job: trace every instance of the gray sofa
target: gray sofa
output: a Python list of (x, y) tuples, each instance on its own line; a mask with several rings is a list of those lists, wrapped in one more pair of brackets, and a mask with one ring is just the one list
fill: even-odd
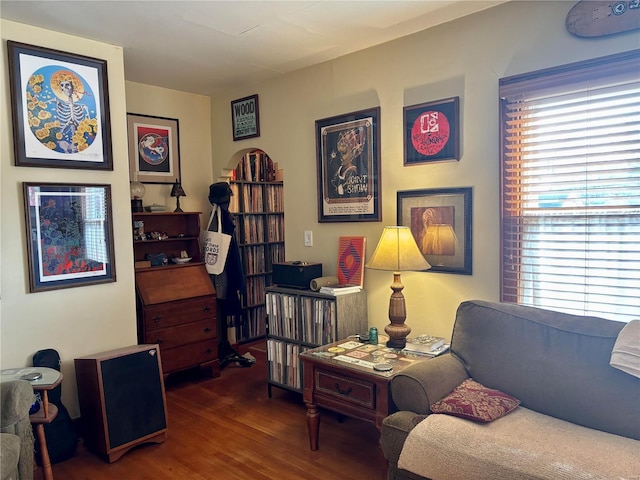
[(34, 466), (34, 440), (31, 423), (29, 417), (29, 410), (34, 401), (34, 393), (31, 384), (24, 380), (12, 380), (0, 382), (0, 404), (1, 408), (0, 423), (0, 468), (2, 480), (31, 480), (34, 476), (33, 470)]
[[(388, 462), (388, 479), (525, 479), (640, 478), (640, 379), (610, 366), (611, 353), (619, 333), (626, 324), (598, 318), (563, 314), (536, 308), (481, 301), (466, 301), (459, 306), (453, 330), (450, 352), (405, 369), (392, 380), (391, 387), (394, 403), (400, 409), (383, 420), (380, 445)], [(430, 414), (430, 405), (443, 398), (467, 378), (517, 398), (522, 403), (510, 413), (490, 423), (481, 423), (444, 414)]]

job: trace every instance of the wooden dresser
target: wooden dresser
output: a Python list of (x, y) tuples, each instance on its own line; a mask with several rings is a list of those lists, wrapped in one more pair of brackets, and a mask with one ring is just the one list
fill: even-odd
[(134, 243), (135, 261), (142, 262), (148, 253), (162, 252), (169, 258), (176, 256), (184, 249), (192, 260), (182, 264), (170, 264), (153, 267), (138, 266), (135, 273), (137, 297), (138, 343), (143, 344), (158, 344), (161, 352), (164, 375), (195, 367), (209, 367), (212, 376), (217, 377), (220, 371), (218, 351), (216, 303), (216, 291), (201, 259), (199, 240), (199, 212), (186, 213), (133, 213), (134, 221), (143, 222), (146, 232), (156, 231), (167, 235), (161, 240), (135, 238)]

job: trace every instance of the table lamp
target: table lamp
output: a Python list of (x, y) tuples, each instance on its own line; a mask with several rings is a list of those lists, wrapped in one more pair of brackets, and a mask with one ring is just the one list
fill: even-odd
[(385, 331), (389, 337), (386, 347), (401, 349), (405, 347), (407, 335), (411, 332), (411, 328), (405, 324), (406, 314), (405, 300), (402, 291), (404, 287), (401, 281), (401, 271), (422, 271), (432, 268), (420, 251), (409, 227), (403, 226), (389, 226), (385, 227), (371, 259), (366, 265), (367, 268), (394, 272), (394, 280), (390, 287), (393, 292), (390, 297), (389, 310), (390, 325), (385, 326)]
[(176, 208), (173, 212), (183, 212), (183, 211), (180, 207), (180, 200), (179, 200), (181, 196), (186, 196), (186, 194), (183, 189), (179, 181), (176, 179), (175, 183), (173, 184), (170, 196), (172, 197), (176, 197), (177, 205), (176, 203)]
[(143, 201), (142, 199), (144, 195), (146, 190), (144, 185), (136, 180), (130, 182), (130, 188), (131, 202), (132, 212), (143, 212)]

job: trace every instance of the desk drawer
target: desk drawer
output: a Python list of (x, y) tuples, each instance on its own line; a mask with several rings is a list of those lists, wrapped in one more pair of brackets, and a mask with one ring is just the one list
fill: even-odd
[(212, 296), (189, 300), (166, 303), (149, 306), (144, 308), (144, 324), (147, 331), (153, 330), (205, 319), (216, 319), (216, 298)]
[(218, 360), (217, 340), (208, 340), (201, 342), (180, 346), (175, 348), (167, 349), (160, 348), (162, 358), (163, 370), (165, 374), (184, 369), (196, 366), (200, 364), (213, 362)]
[(375, 401), (376, 395), (374, 383), (337, 374), (327, 371), (319, 370), (315, 370), (315, 377), (316, 392), (320, 394), (328, 395), (353, 404), (371, 409), (376, 409)]
[(205, 320), (198, 322), (190, 323), (163, 329), (157, 329), (146, 333), (145, 338), (145, 343), (154, 343), (159, 345), (164, 349), (171, 348), (186, 344), (193, 343), (204, 340), (216, 338), (216, 326), (214, 321), (210, 320)]

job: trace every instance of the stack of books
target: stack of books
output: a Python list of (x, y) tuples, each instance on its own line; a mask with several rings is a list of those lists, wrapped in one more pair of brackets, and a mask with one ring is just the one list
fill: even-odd
[(324, 286), (320, 288), (319, 292), (322, 293), (332, 295), (334, 296), (346, 294), (355, 293), (362, 291), (362, 287), (358, 285), (352, 284), (339, 284), (335, 285), (329, 286)]
[(404, 351), (411, 353), (415, 353), (430, 356), (436, 356), (448, 351), (450, 344), (445, 343), (445, 339), (443, 337), (439, 337), (428, 335), (419, 335), (421, 336), (406, 339), (406, 344)]

